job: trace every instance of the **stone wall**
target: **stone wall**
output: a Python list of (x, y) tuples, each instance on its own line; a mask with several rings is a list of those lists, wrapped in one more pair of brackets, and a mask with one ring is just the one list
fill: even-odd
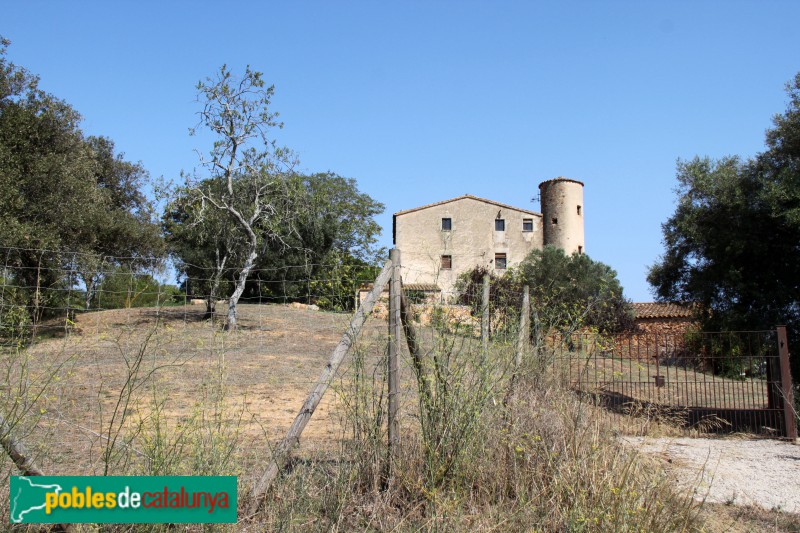
[(698, 323), (690, 318), (682, 317), (664, 317), (660, 318), (636, 318), (637, 333), (627, 335), (620, 335), (615, 338), (615, 352), (617, 356), (639, 359), (648, 359), (657, 358), (667, 360), (679, 359), (684, 355), (686, 335), (690, 331), (699, 329)]
[(691, 318), (681, 317), (674, 318), (670, 317), (662, 318), (636, 318), (635, 323), (638, 329), (645, 333), (658, 333), (672, 335), (682, 335), (690, 330), (698, 328), (698, 323)]
[(585, 253), (584, 227), (583, 182), (564, 178), (557, 178), (543, 182), (539, 186), (543, 218), (542, 223), (544, 245), (550, 245), (563, 249), (567, 255), (574, 253)]
[[(503, 269), (496, 269), (495, 254), (505, 254), (507, 267), (518, 264), (533, 250), (543, 248), (543, 238), (540, 214), (473, 197), (466, 196), (454, 200), (395, 214), (395, 245), (401, 252), (402, 272), (404, 283), (413, 284), (436, 284), (441, 288), (446, 299), (452, 295), (452, 290), (459, 274), (480, 265), (503, 273)], [(505, 231), (495, 231), (495, 222), (498, 218), (504, 220)], [(451, 256), (451, 268), (443, 268), (441, 256)], [(442, 218), (450, 218), (452, 226), (449, 230), (442, 230)], [(531, 220), (532, 231), (524, 231), (523, 220)]]

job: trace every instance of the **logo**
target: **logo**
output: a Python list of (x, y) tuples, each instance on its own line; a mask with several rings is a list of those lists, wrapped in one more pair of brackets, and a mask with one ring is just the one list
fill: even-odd
[(233, 476), (48, 476), (37, 477), (12, 476), (10, 483), (10, 519), (12, 523), (235, 523), (237, 519), (237, 478)]

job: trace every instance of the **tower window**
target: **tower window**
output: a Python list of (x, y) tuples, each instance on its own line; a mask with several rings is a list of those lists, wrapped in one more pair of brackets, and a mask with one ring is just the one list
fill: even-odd
[(442, 255), (441, 258), (441, 269), (446, 270), (452, 269), (452, 256), (450, 255)]
[(533, 231), (533, 220), (531, 219), (523, 219), (523, 224), (522, 231), (525, 232), (529, 232)]
[(577, 215), (579, 215), (580, 216), (582, 212), (582, 207), (583, 206), (579, 205), (577, 207)]
[(495, 231), (505, 231), (505, 220), (503, 219), (495, 219)]
[(507, 267), (507, 259), (505, 253), (495, 253), (495, 269), (500, 270), (505, 270)]
[(583, 255), (583, 246), (578, 246), (578, 255)]
[(556, 218), (552, 218), (552, 223), (553, 225), (557, 225), (558, 223), (558, 219)]
[(442, 218), (441, 221), (441, 227), (442, 231), (450, 231), (452, 228), (452, 219), (450, 218)]

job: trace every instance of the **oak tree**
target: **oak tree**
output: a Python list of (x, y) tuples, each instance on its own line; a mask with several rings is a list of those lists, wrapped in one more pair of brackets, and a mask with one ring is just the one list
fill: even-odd
[(233, 231), (238, 231), (247, 245), (229, 300), (225, 329), (234, 331), (237, 326), (237, 306), (266, 238), (281, 241), (284, 230), (292, 224), (291, 200), (292, 196), (291, 180), (296, 162), (293, 152), (279, 145), (271, 136), (274, 129), (282, 127), (277, 114), (269, 109), (275, 86), (266, 86), (262, 73), (247, 68), (241, 77), (234, 76), (224, 64), (214, 78), (208, 78), (196, 86), (201, 107), (197, 128), (203, 128), (212, 134), (215, 140), (209, 152), (200, 156), (200, 164), (208, 174), (202, 180), (190, 180), (188, 185), (200, 199), (201, 213), (210, 208), (224, 213), (230, 219)]
[(662, 225), (665, 252), (650, 269), (648, 278), (659, 300), (700, 302), (707, 312), (703, 316), (706, 329), (767, 329), (779, 324), (788, 324), (796, 336), (800, 331), (800, 175), (800, 73), (787, 87), (789, 103), (785, 112), (774, 117), (773, 126), (766, 134), (766, 150), (749, 159), (731, 156), (716, 160), (700, 157), (678, 163), (678, 205), (673, 215)]

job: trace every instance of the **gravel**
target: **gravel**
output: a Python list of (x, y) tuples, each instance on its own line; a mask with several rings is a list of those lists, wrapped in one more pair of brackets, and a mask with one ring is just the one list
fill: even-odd
[(699, 438), (671, 438), (623, 437), (625, 442), (643, 453), (654, 456), (664, 462), (665, 469), (676, 481), (679, 487), (692, 491), (696, 499), (717, 503), (759, 506), (768, 510), (777, 509), (792, 513), (800, 513), (800, 447), (794, 443), (774, 440), (731, 438), (719, 439)]

